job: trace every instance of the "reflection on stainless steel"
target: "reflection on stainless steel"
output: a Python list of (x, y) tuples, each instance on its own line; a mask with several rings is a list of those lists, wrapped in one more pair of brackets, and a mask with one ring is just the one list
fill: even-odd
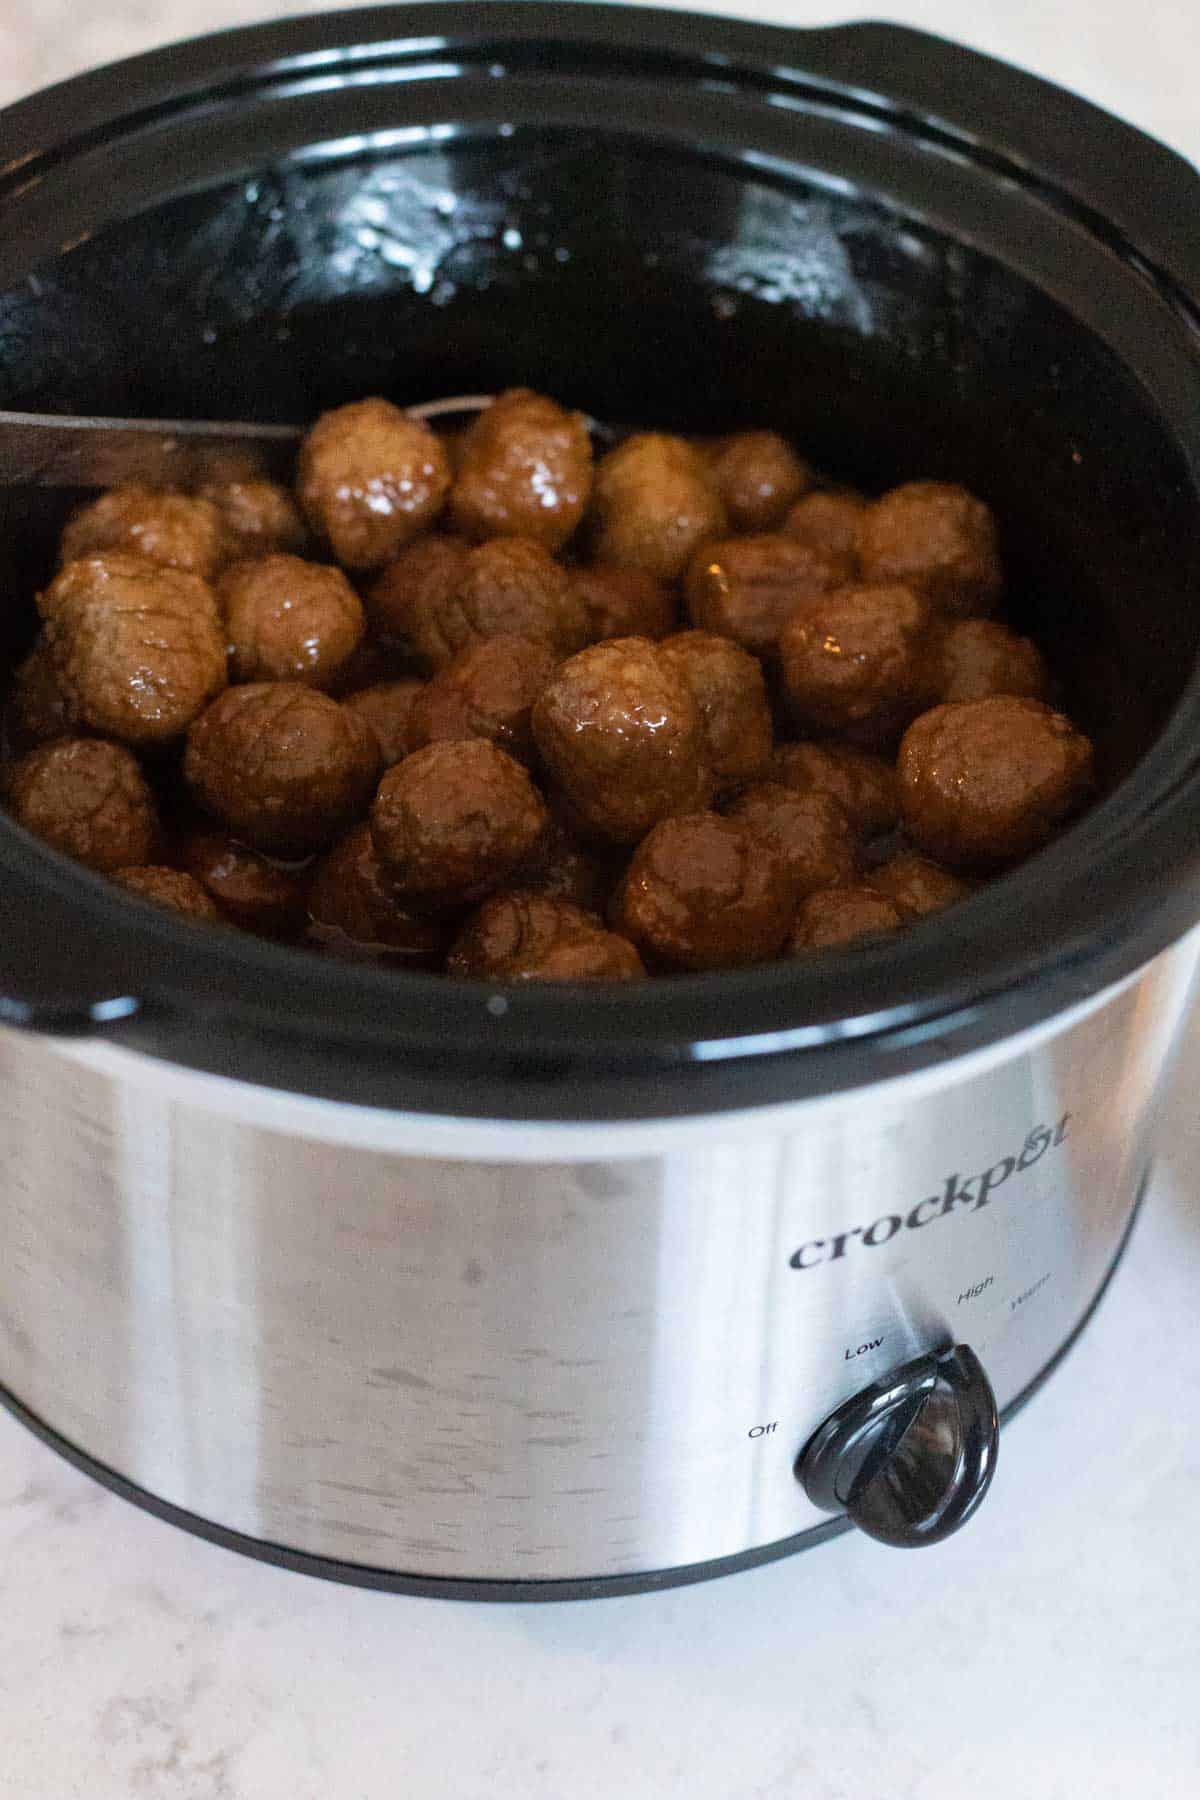
[(69, 1441), (158, 1496), (248, 1535), (339, 1560), (443, 1576), (551, 1578), (649, 1570), (718, 1558), (784, 1538), (820, 1522), (791, 1471), (796, 1453), (831, 1409), (894, 1365), (947, 1342), (970, 1342), (1004, 1406), (1047, 1364), (1092, 1301), (1120, 1241), (1147, 1158), (1150, 1105), (1178, 1026), (1200, 948), (1195, 934), (1081, 1019), (936, 1072), (767, 1114), (682, 1122), (665, 1136), (613, 1129), (609, 1153), (537, 1127), (472, 1161), (386, 1150), (388, 1117), (282, 1097), (256, 1116), (253, 1091), (229, 1087), (230, 1105), (212, 1103), (221, 1085), (123, 1055), (0, 1034), (0, 1236), (0, 1382)]

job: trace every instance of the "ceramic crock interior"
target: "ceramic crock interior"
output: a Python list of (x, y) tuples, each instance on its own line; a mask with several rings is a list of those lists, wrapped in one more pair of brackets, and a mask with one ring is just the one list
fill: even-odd
[[(295, 421), (372, 390), (404, 401), (525, 382), (610, 419), (698, 428), (775, 425), (831, 471), (872, 488), (918, 475), (959, 478), (989, 500), (1001, 516), (1014, 619), (1042, 641), (1116, 791), (1045, 853), (950, 913), (856, 953), (589, 992), (583, 1032), (577, 991), (531, 983), (495, 1006), (487, 984), (408, 976), (345, 964), (155, 916), (0, 826), (0, 1004), (6, 1016), (73, 1029), (94, 1021), (157, 1056), (362, 1103), (562, 1117), (663, 1113), (857, 1084), (878, 1071), (1011, 1031), (1126, 975), (1194, 924), (1200, 905), (1197, 641), (1200, 636), (1200, 364), (1185, 235), (1196, 178), (1165, 151), (1079, 102), (936, 39), (875, 25), (806, 33), (631, 8), (457, 3), (336, 13), (218, 36), (86, 78), (17, 108), (0, 162), (0, 406)], [(0, 667), (26, 644), (68, 495), (0, 493)]]
[[(528, 383), (603, 417), (699, 429), (757, 424), (784, 430), (830, 471), (873, 489), (916, 475), (959, 478), (993, 503), (1003, 523), (1013, 616), (1045, 645), (1072, 707), (1098, 741), (1108, 777), (1123, 771), (1159, 729), (1191, 668), (1200, 627), (1188, 562), (1179, 549), (1193, 534), (1195, 504), (1171, 444), (1139, 387), (1096, 334), (1010, 266), (872, 197), (836, 190), (819, 172), (777, 180), (701, 151), (641, 144), (625, 129), (585, 134), (531, 129), (448, 145), (296, 159), (170, 197), (109, 224), (0, 296), (0, 403), (18, 409), (300, 421), (351, 397), (380, 391), (400, 401)], [(49, 568), (64, 495), (0, 494), (4, 658), (21, 651), (33, 630), (32, 593)]]

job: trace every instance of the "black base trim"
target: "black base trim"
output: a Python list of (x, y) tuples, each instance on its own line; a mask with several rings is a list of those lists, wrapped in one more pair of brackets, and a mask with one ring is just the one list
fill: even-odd
[[(809, 1549), (851, 1529), (850, 1522), (842, 1516), (783, 1540), (727, 1557), (656, 1571), (593, 1578), (537, 1580), (463, 1579), (399, 1573), (367, 1565), (338, 1561), (254, 1538), (214, 1523), (153, 1495), (72, 1445), (0, 1385), (0, 1405), (44, 1443), (87, 1476), (156, 1517), (218, 1546), (295, 1572), (358, 1587), (427, 1598), (508, 1603), (584, 1600), (641, 1594), (726, 1576)], [(1000, 1414), (1002, 1424), (1011, 1420), (1059, 1367), (1093, 1317), (1125, 1253), (1150, 1177), (1149, 1169), (1140, 1184), (1129, 1223), (1098, 1292), (1077, 1325), (1047, 1365)]]

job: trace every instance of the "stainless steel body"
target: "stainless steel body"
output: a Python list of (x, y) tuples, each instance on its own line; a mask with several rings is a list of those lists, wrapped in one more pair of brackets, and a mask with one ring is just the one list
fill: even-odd
[(822, 1522), (792, 1474), (796, 1454), (830, 1410), (888, 1368), (936, 1344), (965, 1340), (980, 1354), (1003, 1408), (1040, 1374), (1088, 1310), (1117, 1252), (1148, 1160), (1152, 1106), (1200, 956), (1195, 932), (1127, 983), (1048, 1025), (941, 1068), (791, 1107), (659, 1124), (537, 1127), (416, 1118), (301, 1099), (178, 1070), (120, 1050), (6, 1033), (0, 1039), (0, 1154), (6, 1174), (0, 1230), (0, 1384), (71, 1445), (159, 1498), (248, 1537), (345, 1563), (427, 1576), (524, 1580), (598, 1577), (709, 1562), (788, 1538)]

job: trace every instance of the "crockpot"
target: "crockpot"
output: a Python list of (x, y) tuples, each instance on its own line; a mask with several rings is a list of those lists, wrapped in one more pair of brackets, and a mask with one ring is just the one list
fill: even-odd
[[(1172, 153), (1067, 93), (941, 40), (873, 24), (810, 33), (619, 7), (455, 4), (355, 11), (223, 34), (100, 71), (23, 102), (0, 118), (0, 403), (13, 409), (294, 421), (366, 392), (408, 401), (526, 382), (602, 416), (702, 429), (754, 423), (792, 433), (819, 462), (868, 487), (919, 474), (964, 480), (999, 511), (1017, 621), (1037, 631), (1100, 755), (1105, 797), (1052, 846), (951, 913), (857, 953), (599, 991), (511, 988), (350, 965), (156, 916), (0, 821), (0, 1379), (10, 1408), (101, 1480), (202, 1534), (296, 1568), (407, 1591), (515, 1598), (628, 1591), (720, 1572), (812, 1544), (854, 1521), (889, 1543), (935, 1542), (975, 1512), (996, 1463), (996, 1422), (1020, 1406), (1082, 1328), (1121, 1252), (1150, 1161), (1154, 1108), (1200, 956), (1200, 233), (1200, 180)], [(30, 596), (50, 565), (62, 496), (0, 495), (4, 591)], [(5, 659), (28, 645), (33, 608), (4, 608)]]

